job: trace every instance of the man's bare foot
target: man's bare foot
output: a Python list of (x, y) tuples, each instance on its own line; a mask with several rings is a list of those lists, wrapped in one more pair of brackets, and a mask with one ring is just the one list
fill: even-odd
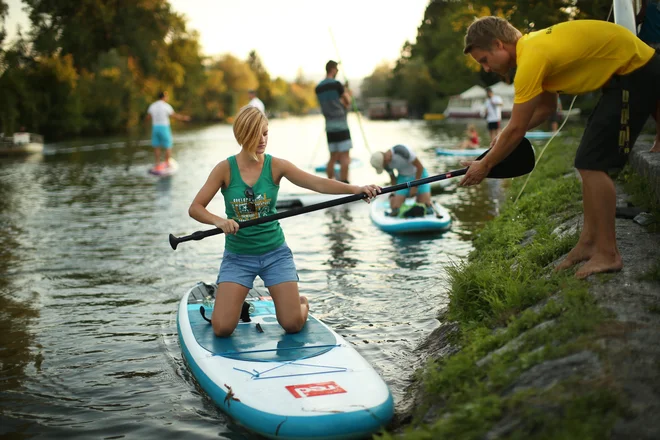
[(649, 151), (652, 152), (660, 152), (660, 138), (658, 137), (657, 136), (652, 147)]
[(591, 258), (593, 250), (591, 246), (578, 244), (571, 250), (563, 261), (555, 267), (555, 271), (563, 270), (571, 267), (583, 261), (587, 261)]
[(621, 270), (623, 266), (620, 254), (613, 257), (611, 255), (605, 256), (598, 254), (589, 259), (576, 273), (576, 278), (583, 279), (591, 275), (596, 273), (617, 272)]
[(300, 304), (306, 306), (308, 311), (309, 311), (309, 303), (307, 298), (306, 297), (306, 296), (301, 295), (300, 298)]

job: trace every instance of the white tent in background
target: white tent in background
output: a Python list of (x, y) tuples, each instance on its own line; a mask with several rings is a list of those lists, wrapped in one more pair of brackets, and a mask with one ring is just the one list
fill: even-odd
[[(475, 85), (458, 95), (452, 96), (444, 113), (447, 118), (479, 118), (483, 117), (484, 113), (485, 102), (487, 98), (485, 88), (478, 85)], [(513, 104), (514, 89), (512, 85), (507, 84), (503, 82), (499, 82), (491, 86), (494, 93), (502, 98), (503, 102), (503, 117), (509, 117)]]
[[(487, 96), (485, 88), (476, 84), (459, 95), (452, 96), (444, 113), (446, 118), (483, 118), (485, 115), (485, 103)], [(513, 84), (508, 84), (504, 82), (499, 82), (490, 86), (494, 94), (499, 96), (503, 99), (502, 118), (509, 118), (512, 110), (515, 91)], [(580, 109), (571, 109), (570, 116), (576, 116), (580, 114)], [(565, 115), (567, 109), (563, 109), (562, 114)]]

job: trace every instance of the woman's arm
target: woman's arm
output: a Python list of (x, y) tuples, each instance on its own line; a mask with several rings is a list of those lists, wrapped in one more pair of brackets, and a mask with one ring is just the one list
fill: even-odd
[(191, 217), (201, 223), (213, 225), (221, 229), (226, 233), (233, 234), (237, 232), (239, 227), (234, 220), (222, 218), (208, 211), (206, 207), (217, 193), (220, 188), (224, 186), (229, 176), (230, 170), (228, 162), (225, 160), (214, 167), (207, 180), (194, 199), (189, 208), (188, 212)]
[(326, 194), (355, 194), (366, 193), (370, 198), (374, 197), (380, 192), (380, 188), (375, 185), (360, 186), (347, 184), (339, 181), (320, 177), (303, 171), (287, 160), (272, 158), (273, 167), (276, 174), (287, 179), (297, 186)]

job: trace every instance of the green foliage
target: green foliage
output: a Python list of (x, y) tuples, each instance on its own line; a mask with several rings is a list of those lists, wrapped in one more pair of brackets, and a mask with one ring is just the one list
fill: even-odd
[[(43, 134), (48, 141), (77, 134), (109, 134), (133, 131), (141, 126), (147, 108), (160, 91), (168, 91), (173, 106), (177, 112), (190, 115), (197, 121), (227, 120), (248, 102), (247, 90), (254, 88), (270, 112), (305, 113), (317, 106), (313, 83), (306, 81), (301, 73), (298, 80), (291, 84), (281, 79), (272, 80), (255, 50), (244, 61), (228, 55), (209, 60), (202, 55), (198, 33), (188, 31), (183, 17), (173, 11), (167, 0), (24, 0), (32, 26), (26, 39), (21, 34), (8, 50), (0, 51), (0, 122), (5, 133), (9, 134), (22, 126), (31, 131)], [(7, 10), (5, 0), (0, 0), (0, 44), (4, 36), (3, 25)]]
[(0, 46), (1, 48), (3, 42), (6, 35), (5, 29), (4, 22), (8, 13), (8, 5), (4, 0), (0, 0)]
[(610, 388), (606, 382), (576, 375), (542, 385), (521, 381), (520, 376), (536, 366), (580, 352), (600, 354), (599, 337), (609, 328), (608, 314), (598, 307), (585, 282), (575, 279), (570, 272), (554, 272), (549, 263), (565, 253), (577, 240), (576, 233), (559, 239), (553, 232), (563, 221), (580, 213), (575, 201), (581, 197), (578, 179), (573, 173), (572, 160), (575, 146), (555, 139), (531, 176), (516, 204), (512, 202), (525, 184), (525, 178), (515, 179), (509, 190), (510, 199), (499, 217), (488, 223), (475, 242), (475, 249), (466, 261), (448, 269), (451, 288), (448, 319), (459, 323), (461, 334), (454, 343), (462, 349), (450, 357), (431, 360), (420, 375), (424, 391), (422, 405), (416, 409), (413, 424), (406, 429), (403, 439), (461, 438), (478, 439), (493, 436), (498, 429), (504, 429), (503, 437), (521, 439), (606, 438), (616, 419), (625, 411), (616, 390)]
[[(600, 0), (475, 0), (468, 2), (449, 0), (435, 0), (428, 3), (423, 20), (418, 29), (415, 43), (405, 42), (389, 80), (389, 87), (379, 86), (380, 90), (388, 89), (389, 93), (380, 95), (408, 99), (410, 112), (417, 115), (429, 112), (437, 113), (443, 111), (450, 96), (455, 95), (476, 84), (489, 85), (502, 80), (496, 75), (483, 72), (478, 65), (462, 52), (465, 32), (475, 17), (494, 15), (506, 18), (523, 33), (534, 31), (571, 19), (607, 19), (612, 1)], [(374, 96), (370, 89), (375, 78), (384, 78), (384, 73), (378, 66), (363, 89), (364, 96)], [(586, 102), (579, 106), (587, 113), (595, 103)]]
[(616, 179), (623, 184), (626, 191), (630, 196), (630, 201), (633, 205), (641, 207), (649, 211), (653, 217), (654, 221), (648, 228), (653, 232), (657, 232), (660, 228), (660, 203), (659, 199), (660, 195), (656, 194), (651, 188), (647, 178), (633, 171), (632, 167), (628, 164)]

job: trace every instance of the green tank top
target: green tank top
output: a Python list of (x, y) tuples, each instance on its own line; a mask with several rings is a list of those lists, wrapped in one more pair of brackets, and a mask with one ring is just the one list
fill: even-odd
[[(266, 154), (261, 174), (252, 188), (252, 192), (248, 191), (250, 187), (242, 180), (235, 156), (228, 157), (228, 161), (230, 165), (230, 184), (221, 190), (224, 197), (226, 217), (241, 222), (271, 215), (277, 213), (276, 204), (279, 186), (274, 183), (272, 177), (271, 156)], [(282, 245), (285, 240), (283, 232), (278, 221), (273, 221), (239, 230), (235, 235), (226, 235), (225, 248), (230, 252), (238, 254), (259, 255), (272, 251)]]

